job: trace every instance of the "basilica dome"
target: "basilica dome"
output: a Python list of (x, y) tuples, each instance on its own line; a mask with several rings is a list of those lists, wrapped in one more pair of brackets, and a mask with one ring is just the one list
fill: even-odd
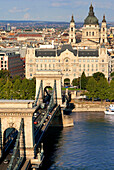
[(98, 25), (99, 24), (98, 21), (97, 17), (94, 15), (92, 3), (89, 9), (89, 13), (85, 20), (84, 19), (84, 24), (87, 25), (92, 24), (96, 25), (97, 24)]

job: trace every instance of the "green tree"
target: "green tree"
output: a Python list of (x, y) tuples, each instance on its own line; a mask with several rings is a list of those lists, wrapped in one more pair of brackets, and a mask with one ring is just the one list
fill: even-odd
[(109, 86), (108, 82), (106, 78), (100, 77), (102, 78), (98, 81), (97, 86), (97, 98), (98, 96), (101, 100), (101, 102), (106, 99), (107, 99), (108, 95), (108, 92)]
[(114, 72), (112, 72), (111, 75), (112, 80), (114, 80)]
[(93, 102), (94, 100), (94, 99), (96, 96), (97, 82), (92, 76), (91, 78), (88, 79), (90, 80), (88, 80), (86, 88), (88, 92), (87, 94), (89, 97), (90, 99), (91, 97)]
[(22, 80), (21, 87), (20, 86), (21, 94), (21, 99), (28, 99), (29, 89), (29, 80), (25, 78), (25, 79)]
[(2, 94), (3, 92), (3, 98), (6, 99), (11, 99), (13, 94), (13, 90), (11, 89), (13, 89), (13, 85), (11, 81), (8, 79), (6, 83), (3, 87)]
[(114, 80), (111, 80), (108, 91), (108, 98), (110, 101), (114, 100)]
[(21, 97), (20, 86), (21, 88), (21, 83), (20, 79), (16, 79), (13, 85), (13, 99), (20, 99)]
[(2, 92), (4, 84), (4, 82), (2, 78), (0, 78), (0, 99), (4, 98), (3, 97), (3, 93)]
[(94, 79), (98, 82), (102, 76), (103, 79), (104, 77), (105, 79), (105, 75), (101, 72), (97, 72), (93, 74)]
[(81, 89), (86, 89), (87, 81), (87, 79), (85, 75), (85, 72), (83, 72), (81, 76)]
[(72, 84), (74, 86), (78, 86), (79, 84), (79, 80), (80, 79), (77, 78), (73, 79)]

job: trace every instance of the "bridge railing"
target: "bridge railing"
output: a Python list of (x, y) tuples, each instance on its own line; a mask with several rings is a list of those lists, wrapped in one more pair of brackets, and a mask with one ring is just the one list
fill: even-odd
[[(12, 170), (17, 169), (16, 167), (18, 167), (18, 169), (19, 169), (25, 157), (25, 154), (22, 154), (24, 155), (20, 157), (19, 152), (20, 138), (22, 132), (23, 134), (24, 130), (24, 120), (22, 117), (20, 124), (20, 126), (18, 134), (15, 145), (13, 152), (13, 154), (10, 161), (8, 168), (8, 170)], [(17, 159), (17, 155), (18, 157), (18, 162)]]

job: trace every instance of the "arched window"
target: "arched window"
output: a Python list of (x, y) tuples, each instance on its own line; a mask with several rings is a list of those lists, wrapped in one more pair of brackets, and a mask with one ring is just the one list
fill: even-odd
[(73, 31), (73, 27), (71, 27), (71, 31)]
[(94, 32), (92, 32), (92, 36), (94, 36)]
[(68, 62), (68, 59), (66, 59), (66, 62)]
[(86, 36), (88, 36), (88, 32), (86, 32)]

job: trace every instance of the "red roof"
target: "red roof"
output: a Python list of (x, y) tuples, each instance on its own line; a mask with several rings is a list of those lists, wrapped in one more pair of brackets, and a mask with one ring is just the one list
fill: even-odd
[(31, 33), (33, 34), (26, 33), (28, 34), (25, 33), (23, 34), (19, 34), (16, 36), (21, 37), (42, 37), (42, 35), (41, 34), (37, 34)]

